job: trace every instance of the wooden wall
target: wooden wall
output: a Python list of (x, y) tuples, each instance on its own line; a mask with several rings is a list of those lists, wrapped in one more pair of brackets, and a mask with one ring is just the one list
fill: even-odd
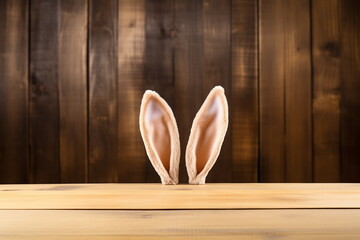
[(184, 152), (193, 118), (211, 88), (216, 85), (224, 86), (230, 105), (230, 126), (218, 161), (209, 175), (208, 182), (360, 182), (360, 1), (356, 0), (76, 0), (0, 0), (0, 183), (113, 182), (156, 182), (160, 181), (147, 158), (138, 128), (138, 115), (142, 94), (147, 89), (157, 90), (172, 107), (179, 126), (182, 151), (180, 182), (188, 182), (184, 161)]

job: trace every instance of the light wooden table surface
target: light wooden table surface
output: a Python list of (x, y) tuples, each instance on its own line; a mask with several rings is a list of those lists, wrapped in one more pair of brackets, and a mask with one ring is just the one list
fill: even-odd
[(197, 186), (189, 185), (164, 186), (159, 184), (50, 184), (46, 185), (0, 185), (0, 239), (145, 239), (221, 239), (360, 239), (360, 184), (209, 184)]

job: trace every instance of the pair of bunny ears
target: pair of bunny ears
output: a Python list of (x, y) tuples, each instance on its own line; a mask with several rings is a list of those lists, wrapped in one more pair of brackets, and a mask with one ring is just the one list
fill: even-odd
[[(155, 91), (147, 90), (144, 94), (141, 104), (140, 115), (139, 121), (141, 134), (144, 142), (147, 154), (153, 166), (160, 177), (162, 184), (178, 184), (178, 178), (180, 155), (180, 144), (178, 128), (176, 122), (173, 112), (164, 99), (159, 96)], [(207, 175), (217, 159), (228, 127), (228, 104), (222, 87), (218, 86), (212, 89), (194, 119), (192, 126), (188, 143), (186, 149), (186, 165), (190, 184), (204, 184)]]

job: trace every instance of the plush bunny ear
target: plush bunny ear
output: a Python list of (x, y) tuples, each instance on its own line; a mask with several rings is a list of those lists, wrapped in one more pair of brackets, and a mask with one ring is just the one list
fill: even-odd
[(190, 184), (204, 184), (207, 175), (217, 159), (228, 127), (228, 104), (222, 87), (218, 86), (213, 88), (198, 112), (193, 122), (186, 150), (186, 165)]
[(160, 177), (162, 184), (178, 184), (178, 176), (180, 152), (180, 145), (178, 129), (175, 118), (171, 109), (164, 99), (163, 99), (154, 91), (147, 90), (144, 94), (141, 105), (139, 122), (141, 134), (144, 142), (147, 154), (153, 166)]

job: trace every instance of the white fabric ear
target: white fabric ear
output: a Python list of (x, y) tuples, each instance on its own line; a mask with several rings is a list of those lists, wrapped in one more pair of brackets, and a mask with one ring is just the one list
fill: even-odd
[(207, 175), (215, 163), (220, 152), (221, 148), (228, 126), (228, 104), (222, 87), (218, 86), (213, 88), (204, 102), (194, 119), (191, 130), (189, 139), (186, 150), (186, 165), (190, 184), (204, 184)]
[(141, 105), (139, 121), (142, 138), (144, 142), (147, 154), (153, 166), (160, 177), (162, 184), (177, 184), (178, 182), (179, 161), (180, 155), (180, 145), (178, 129), (175, 118), (171, 109), (164, 99), (163, 99), (154, 91), (147, 90), (144, 94)]

